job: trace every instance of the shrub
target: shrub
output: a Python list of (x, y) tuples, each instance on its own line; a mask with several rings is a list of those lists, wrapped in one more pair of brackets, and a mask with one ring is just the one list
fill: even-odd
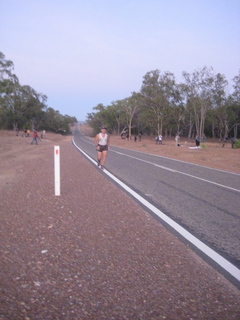
[(240, 139), (239, 139), (235, 141), (233, 147), (235, 149), (240, 148)]

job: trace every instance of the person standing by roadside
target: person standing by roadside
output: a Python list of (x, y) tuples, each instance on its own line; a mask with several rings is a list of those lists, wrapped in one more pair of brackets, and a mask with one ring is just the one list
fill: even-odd
[(22, 137), (26, 137), (27, 131), (28, 130), (24, 129), (24, 133), (23, 133)]
[(180, 136), (177, 134), (175, 138), (175, 144), (176, 146), (180, 146)]
[(200, 139), (199, 135), (196, 135), (195, 141), (196, 143), (196, 147), (199, 147), (200, 145)]
[(163, 138), (161, 134), (159, 136), (159, 144), (163, 144), (162, 143)]
[(41, 138), (42, 140), (44, 136), (46, 132), (47, 131), (43, 130), (41, 132)]
[(104, 167), (108, 151), (108, 150), (110, 146), (110, 139), (108, 134), (107, 133), (107, 128), (104, 126), (101, 127), (101, 132), (97, 134), (94, 140), (95, 146), (96, 144), (97, 156), (97, 163), (98, 167), (104, 170)]
[(38, 145), (38, 143), (37, 139), (39, 138), (41, 140), (39, 136), (38, 135), (36, 130), (34, 130), (33, 135), (33, 139), (31, 143), (32, 144), (33, 144), (35, 140), (36, 145)]

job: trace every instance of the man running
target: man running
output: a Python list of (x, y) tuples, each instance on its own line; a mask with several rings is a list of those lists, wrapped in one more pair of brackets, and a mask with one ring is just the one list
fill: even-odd
[(101, 132), (98, 134), (96, 136), (94, 140), (95, 146), (96, 144), (97, 156), (97, 163), (98, 167), (104, 170), (104, 166), (106, 159), (108, 150), (110, 146), (110, 141), (109, 136), (106, 132), (107, 128), (104, 126), (102, 127), (101, 128)]

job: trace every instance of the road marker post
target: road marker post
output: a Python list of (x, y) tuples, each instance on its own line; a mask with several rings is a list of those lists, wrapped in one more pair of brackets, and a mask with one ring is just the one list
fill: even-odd
[(54, 172), (55, 190), (55, 196), (60, 196), (60, 147), (58, 146), (54, 146)]

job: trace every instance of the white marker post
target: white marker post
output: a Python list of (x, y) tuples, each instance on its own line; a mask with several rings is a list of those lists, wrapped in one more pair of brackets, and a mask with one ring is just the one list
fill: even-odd
[(55, 192), (55, 196), (60, 196), (60, 147), (58, 146), (54, 146), (54, 168)]

